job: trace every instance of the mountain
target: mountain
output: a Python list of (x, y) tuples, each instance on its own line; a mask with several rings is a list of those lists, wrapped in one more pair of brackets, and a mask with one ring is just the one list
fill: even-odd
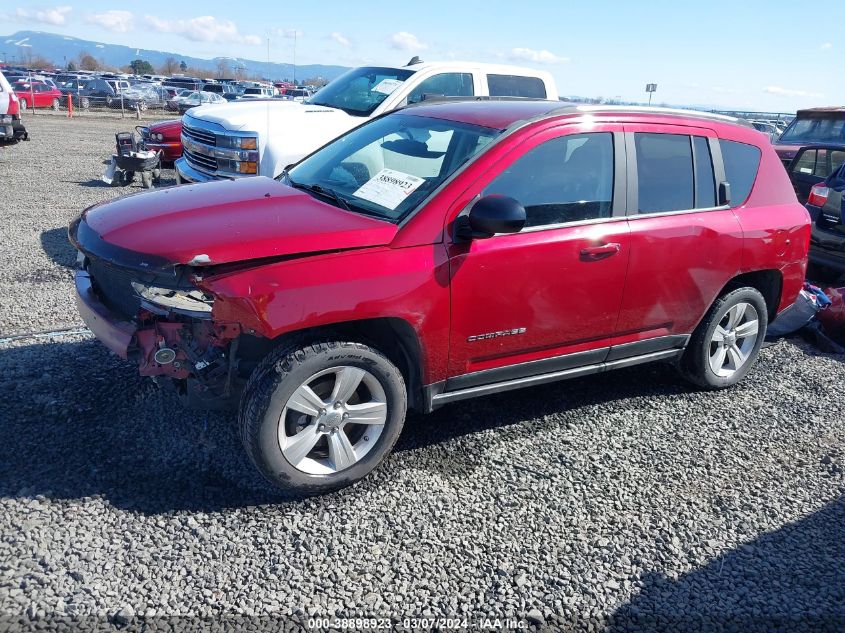
[[(235, 69), (242, 66), (247, 74), (267, 77), (268, 67), (273, 80), (294, 78), (294, 65), (285, 63), (268, 63), (264, 61), (227, 57), (223, 58), (205, 59), (166, 52), (99, 42), (39, 31), (21, 31), (7, 36), (0, 36), (0, 54), (10, 65), (25, 64), (30, 55), (43, 57), (54, 62), (58, 66), (65, 66), (70, 60), (77, 64), (80, 52), (88, 53), (105, 65), (120, 67), (129, 64), (132, 60), (141, 59), (149, 62), (157, 69), (170, 57), (186, 63), (189, 67), (208, 70), (208, 77), (213, 77), (217, 71), (219, 59), (225, 59), (233, 74)], [(332, 80), (349, 69), (341, 65), (296, 65), (295, 74), (297, 79), (316, 77)]]

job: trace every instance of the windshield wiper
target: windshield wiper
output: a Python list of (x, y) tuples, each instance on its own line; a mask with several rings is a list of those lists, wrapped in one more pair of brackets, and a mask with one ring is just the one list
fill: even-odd
[(294, 182), (288, 175), (287, 182), (291, 187), (311, 192), (329, 199), (335, 202), (336, 205), (348, 211), (352, 211), (350, 206), (345, 199), (344, 199), (331, 189), (323, 187), (318, 184), (310, 184)]

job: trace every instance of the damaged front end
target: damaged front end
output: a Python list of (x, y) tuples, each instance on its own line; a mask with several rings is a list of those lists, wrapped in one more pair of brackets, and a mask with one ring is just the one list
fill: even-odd
[(101, 342), (118, 355), (137, 363), (141, 375), (151, 377), (157, 384), (174, 387), (190, 406), (205, 408), (228, 408), (236, 404), (242, 384), (238, 374), (238, 350), (242, 332), (239, 323), (220, 323), (211, 318), (214, 298), (194, 284), (195, 270), (189, 266), (153, 266), (147, 261), (135, 261), (134, 254), (107, 258), (89, 251), (80, 250), (76, 275), (76, 303), (83, 320)]

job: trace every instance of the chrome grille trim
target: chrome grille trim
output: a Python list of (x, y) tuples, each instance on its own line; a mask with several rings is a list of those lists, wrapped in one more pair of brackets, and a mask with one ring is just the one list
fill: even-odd
[(183, 146), (183, 154), (189, 164), (202, 171), (209, 171), (214, 172), (218, 169), (217, 161), (215, 158), (192, 152)]
[(216, 135), (212, 132), (194, 127), (188, 126), (183, 123), (182, 132), (185, 136), (195, 141), (212, 146), (216, 146)]

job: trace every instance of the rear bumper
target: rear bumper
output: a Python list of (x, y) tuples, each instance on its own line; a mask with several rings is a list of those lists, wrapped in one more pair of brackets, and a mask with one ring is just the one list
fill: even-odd
[(19, 118), (13, 118), (12, 124), (4, 124), (0, 125), (0, 140), (21, 140), (29, 138), (25, 127), (21, 122)]
[(840, 233), (824, 230), (818, 227), (814, 221), (812, 225), (810, 247), (808, 257), (811, 263), (845, 272), (845, 236)]
[(94, 292), (90, 276), (86, 271), (76, 271), (75, 280), (76, 290), (75, 297), (77, 308), (85, 324), (100, 341), (109, 349), (122, 358), (127, 358), (129, 347), (137, 331), (136, 326), (131, 323), (118, 320), (112, 312), (99, 300)]
[(809, 253), (809, 261), (814, 264), (843, 272), (845, 272), (845, 252), (840, 254), (815, 247), (811, 247)]

